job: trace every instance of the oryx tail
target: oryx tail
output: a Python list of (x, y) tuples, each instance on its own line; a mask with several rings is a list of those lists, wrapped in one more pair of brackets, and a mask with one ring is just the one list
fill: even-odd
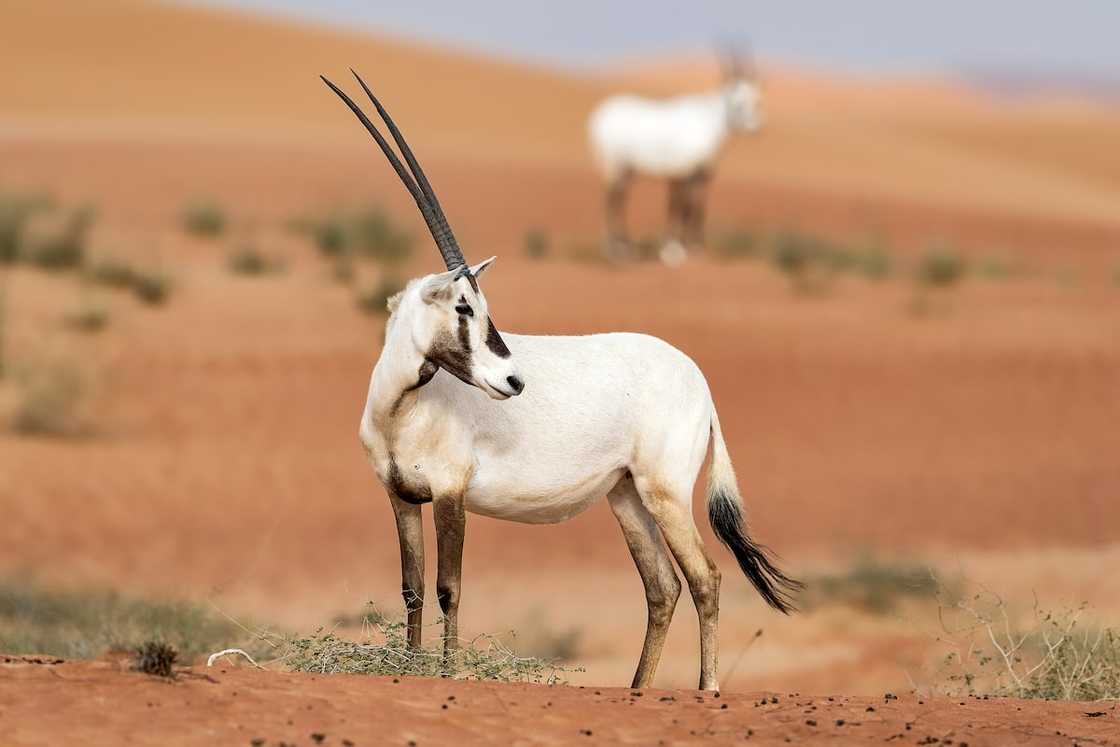
[(748, 533), (743, 516), (743, 509), (735, 474), (717, 416), (713, 409), (711, 421), (712, 451), (707, 488), (707, 506), (710, 523), (717, 537), (732, 551), (744, 573), (767, 603), (778, 611), (788, 614), (796, 609), (791, 597), (803, 588), (802, 583), (785, 575), (776, 565), (769, 550), (753, 542)]

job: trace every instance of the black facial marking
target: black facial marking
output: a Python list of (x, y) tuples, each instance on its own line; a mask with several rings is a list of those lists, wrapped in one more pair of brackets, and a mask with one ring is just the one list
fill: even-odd
[(460, 316), (458, 324), (458, 338), (459, 344), (463, 352), (469, 356), (471, 349), (471, 343), (469, 333), (469, 325), (466, 318)]
[(398, 499), (413, 505), (420, 505), (432, 502), (431, 488), (427, 484), (412, 486), (406, 483), (395, 460), (390, 458), (387, 486)]
[(500, 358), (509, 358), (511, 353), (496, 329), (491, 319), (488, 318), (488, 327), (486, 339), (486, 345), (488, 349)]
[(447, 329), (437, 334), (426, 357), (465, 383), (473, 385), (472, 374), (471, 348), (469, 334), (469, 326), (465, 317), (459, 317), (458, 333), (454, 335)]

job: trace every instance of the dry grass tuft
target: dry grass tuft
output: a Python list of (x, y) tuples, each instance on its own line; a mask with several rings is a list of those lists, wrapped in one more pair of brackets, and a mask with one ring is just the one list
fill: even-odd
[(407, 642), (407, 627), (404, 622), (386, 620), (375, 612), (365, 615), (361, 637), (354, 641), (322, 630), (311, 635), (284, 640), (280, 647), (283, 653), (277, 660), (292, 670), (325, 674), (363, 674), (385, 676), (445, 677), (468, 680), (553, 684), (562, 682), (561, 674), (572, 670), (545, 659), (529, 656), (518, 656), (494, 636), (483, 635), (461, 643), (458, 652), (445, 660), (441, 639), (434, 648), (409, 649)]
[(134, 669), (149, 675), (167, 678), (172, 678), (174, 674), (174, 666), (178, 659), (178, 653), (173, 646), (161, 641), (147, 641), (137, 650), (133, 664)]
[(1120, 633), (1111, 628), (1086, 623), (1083, 619), (1089, 608), (1087, 604), (1055, 611), (1042, 608), (1036, 598), (1025, 621), (1010, 611), (1009, 603), (993, 592), (985, 589), (962, 600), (941, 606), (939, 618), (941, 630), (936, 639), (951, 650), (941, 662), (942, 689), (952, 693), (982, 694), (1029, 699), (1086, 701), (1120, 698)]

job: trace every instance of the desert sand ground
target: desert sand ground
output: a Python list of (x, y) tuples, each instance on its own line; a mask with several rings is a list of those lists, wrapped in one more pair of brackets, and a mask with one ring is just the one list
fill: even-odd
[[(467, 683), (454, 681), (263, 673), (219, 667), (181, 671), (173, 683), (122, 670), (118, 662), (50, 663), (0, 657), (0, 687), (6, 720), (17, 725), (5, 735), (20, 744), (52, 744), (72, 740), (108, 743), (127, 735), (128, 744), (167, 744), (167, 734), (177, 734), (176, 744), (322, 745), (543, 744), (784, 744), (791, 743), (865, 744), (873, 742), (961, 745), (1115, 745), (1117, 741), (1117, 704), (1033, 703), (1026, 711), (1016, 700), (927, 698), (883, 692), (874, 697), (826, 697), (780, 692), (747, 692), (716, 695), (664, 690)], [(61, 718), (41, 718), (41, 703), (48, 698), (59, 705)], [(109, 698), (116, 706), (103, 708)]]
[[(1120, 616), (1119, 555), (1120, 294), (1110, 277), (1120, 259), (1120, 111), (1090, 101), (994, 100), (949, 82), (846, 80), (780, 68), (766, 69), (766, 132), (732, 142), (714, 185), (711, 230), (796, 228), (845, 239), (879, 236), (903, 259), (942, 239), (976, 260), (998, 258), (1024, 270), (1011, 279), (965, 281), (942, 312), (920, 319), (908, 312), (912, 283), (844, 277), (823, 296), (799, 297), (765, 262), (728, 262), (708, 254), (675, 271), (652, 263), (618, 269), (564, 258), (565, 247), (594, 245), (600, 232), (600, 188), (583, 141), (583, 119), (599, 97), (621, 86), (656, 92), (701, 87), (712, 72), (699, 63), (641, 64), (591, 79), (337, 30), (167, 5), (15, 1), (4, 11), (9, 40), (0, 54), (0, 189), (46, 189), (64, 201), (99, 205), (94, 250), (161, 264), (175, 275), (174, 299), (160, 311), (107, 295), (113, 323), (93, 341), (60, 330), (59, 314), (78, 294), (75, 282), (24, 269), (5, 270), (14, 356), (61, 353), (80, 359), (93, 381), (95, 436), (74, 441), (0, 436), (0, 570), (63, 585), (97, 585), (206, 600), (237, 617), (307, 630), (370, 599), (395, 610), (399, 580), (395, 534), (387, 502), (356, 441), (357, 420), (381, 338), (381, 322), (356, 312), (351, 288), (335, 284), (309, 244), (282, 229), (296, 215), (369, 200), (385, 206), (422, 237), (409, 200), (366, 137), (315, 78), (324, 71), (341, 82), (352, 64), (376, 87), (418, 150), (470, 258), (501, 255), (485, 286), (499, 328), (521, 333), (570, 334), (624, 329), (660, 335), (692, 356), (709, 377), (755, 532), (797, 574), (841, 573), (861, 551), (931, 565), (946, 576), (965, 575), (1028, 605), (1034, 591), (1058, 604), (1092, 601), (1103, 623)], [(579, 685), (619, 685), (629, 680), (645, 622), (641, 588), (611, 514), (602, 504), (563, 526), (529, 528), (472, 517), (468, 528), (462, 625), (471, 632), (543, 627), (580, 631)], [(782, 620), (766, 610), (700, 521), (725, 576), (722, 629), (726, 691), (783, 690), (871, 696), (927, 683), (932, 659), (928, 609), (875, 617), (841, 606)], [(105, 689), (158, 687), (90, 665), (20, 666), (0, 671), (0, 688), (23, 682), (37, 695), (71, 672)], [(696, 677), (695, 624), (690, 604), (682, 600), (656, 685), (689, 688)], [(215, 196), (236, 218), (230, 239), (216, 242), (184, 236), (177, 223), (180, 208), (198, 193)], [(231, 243), (248, 236), (287, 258), (285, 274), (249, 280), (226, 271)], [(250, 693), (302, 691), (308, 679), (231, 672), (220, 686)], [(657, 233), (665, 197), (656, 185), (641, 185), (629, 216), (637, 233)], [(390, 685), (319, 679), (306, 686), (308, 699), (377, 697)], [(778, 721), (808, 737), (797, 706), (776, 717), (755, 711), (734, 724), (762, 735)], [(1103, 735), (1073, 707), (1046, 705), (1028, 723), (1063, 717), (1068, 734)], [(515, 697), (591, 714), (580, 692), (514, 690)], [(539, 263), (522, 257), (521, 238), (532, 227), (552, 236), (556, 257)], [(946, 703), (934, 727), (976, 744)], [(409, 269), (416, 274), (437, 270), (438, 256), (421, 240)], [(683, 728), (714, 706), (677, 694)], [(978, 722), (999, 724), (1010, 708), (970, 702)], [(899, 705), (881, 725), (883, 739), (911, 712)], [(189, 679), (165, 692), (210, 692), (203, 680)], [(758, 694), (736, 696), (732, 708), (745, 711)], [(71, 685), (59, 685), (59, 702), (76, 703)], [(478, 693), (489, 722), (500, 714)], [(759, 627), (766, 634), (739, 657)], [(996, 745), (1000, 732), (974, 732)]]

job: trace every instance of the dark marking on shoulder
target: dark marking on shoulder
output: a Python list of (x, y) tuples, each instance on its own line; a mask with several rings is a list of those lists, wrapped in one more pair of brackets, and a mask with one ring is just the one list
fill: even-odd
[(394, 458), (390, 457), (390, 462), (387, 486), (398, 499), (413, 505), (421, 505), (432, 502), (432, 495), (430, 487), (426, 484), (414, 487), (406, 483)]
[(390, 411), (390, 416), (395, 416), (399, 409), (406, 395), (426, 385), (434, 376), (439, 368), (438, 364), (426, 358), (418, 370), (418, 381), (404, 390), (393, 405)]
[(486, 339), (486, 345), (488, 349), (500, 358), (509, 358), (511, 353), (493, 324), (492, 319), (488, 318), (488, 327)]

